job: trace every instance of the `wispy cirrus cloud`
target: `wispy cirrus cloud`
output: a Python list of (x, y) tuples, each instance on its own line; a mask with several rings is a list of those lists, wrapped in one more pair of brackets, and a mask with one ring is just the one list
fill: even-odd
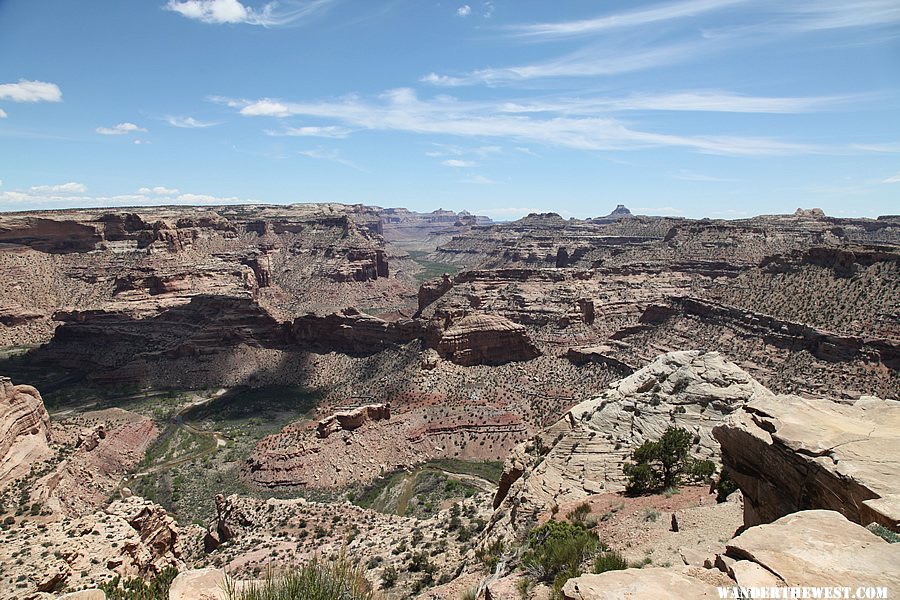
[(136, 132), (147, 132), (148, 130), (135, 124), (128, 122), (120, 123), (112, 127), (97, 127), (96, 132), (102, 135), (125, 135)]
[(424, 134), (438, 134), (481, 139), (488, 138), (504, 138), (512, 141), (544, 144), (584, 150), (629, 150), (645, 148), (678, 147), (703, 153), (739, 156), (777, 156), (805, 154), (847, 153), (847, 149), (761, 136), (701, 135), (672, 134), (641, 130), (607, 115), (579, 112), (573, 109), (548, 111), (544, 114), (526, 114), (505, 112), (509, 102), (461, 101), (445, 95), (422, 101), (411, 88), (387, 90), (374, 101), (352, 95), (335, 101), (296, 103), (263, 99), (258, 101), (225, 99), (218, 100), (239, 110), (241, 115), (286, 118), (296, 116), (336, 121), (340, 126), (363, 130), (396, 131)]
[(442, 161), (442, 165), (453, 168), (471, 168), (476, 166), (476, 163), (474, 161), (455, 159), (449, 159)]
[(301, 127), (287, 127), (282, 130), (265, 130), (265, 133), (270, 136), (318, 137), (327, 138), (342, 139), (348, 137), (354, 130), (345, 127), (335, 126), (303, 126)]
[(881, 181), (883, 182), (881, 183), (888, 184), (900, 183), (900, 173), (897, 174), (889, 177), (888, 177)]
[(187, 18), (210, 24), (244, 24), (270, 27), (294, 24), (321, 11), (336, 1), (334, 0), (286, 0), (269, 2), (257, 9), (244, 4), (238, 0), (171, 0), (163, 7), (167, 10), (178, 13)]
[(555, 38), (596, 34), (603, 31), (633, 27), (696, 16), (747, 2), (747, 0), (689, 0), (669, 3), (587, 19), (571, 21), (538, 23), (508, 26), (507, 29), (517, 35), (528, 37), (540, 37)]
[(0, 119), (4, 119), (8, 117), (7, 113), (4, 110), (0, 109)]
[(45, 82), (20, 79), (17, 83), (12, 83), (0, 84), (0, 99), (10, 100), (16, 102), (62, 102), (62, 94), (60, 89), (56, 84)]
[(367, 171), (355, 163), (342, 157), (337, 149), (324, 149), (320, 148), (312, 150), (302, 151), (298, 153), (302, 156), (319, 160), (324, 160), (340, 164), (362, 172), (367, 172)]
[(483, 175), (476, 174), (459, 181), (462, 183), (467, 183), (481, 185), (493, 185), (497, 184), (497, 182)]
[(539, 79), (608, 76), (617, 75), (675, 64), (699, 54), (704, 46), (710, 44), (705, 40), (692, 40), (625, 52), (613, 45), (583, 48), (558, 58), (526, 64), (505, 67), (480, 69), (459, 75), (449, 75), (432, 72), (421, 78), (420, 82), (443, 87), (455, 87), (480, 84), (495, 85), (518, 83)]
[(168, 115), (163, 118), (168, 124), (174, 127), (191, 129), (206, 128), (218, 125), (218, 122), (207, 122), (198, 120), (191, 117), (177, 116)]

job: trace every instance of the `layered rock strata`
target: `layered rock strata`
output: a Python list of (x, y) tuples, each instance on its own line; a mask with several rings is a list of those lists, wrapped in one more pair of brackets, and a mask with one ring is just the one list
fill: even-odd
[(40, 394), (34, 387), (27, 385), (14, 385), (8, 377), (0, 377), (0, 490), (12, 480), (27, 473), (31, 465), (52, 455), (50, 444), (52, 440), (49, 417)]
[(807, 399), (794, 396), (756, 397), (715, 428), (714, 435), (721, 445), (723, 462), (745, 495), (745, 525), (771, 522), (787, 514), (806, 509), (825, 509), (837, 511), (853, 522), (865, 525), (875, 522), (894, 531), (900, 531), (900, 416), (900, 402), (864, 396), (850, 405), (819, 399)]

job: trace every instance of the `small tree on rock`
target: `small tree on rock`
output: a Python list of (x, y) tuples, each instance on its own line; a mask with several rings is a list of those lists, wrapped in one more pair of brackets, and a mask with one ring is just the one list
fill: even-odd
[(691, 458), (689, 453), (692, 437), (688, 431), (680, 428), (668, 428), (658, 441), (646, 441), (632, 453), (633, 463), (626, 463), (622, 469), (628, 480), (626, 492), (633, 495), (652, 493), (677, 486), (688, 476), (689, 479), (699, 479), (711, 477), (709, 466), (715, 467), (710, 461), (697, 461)]

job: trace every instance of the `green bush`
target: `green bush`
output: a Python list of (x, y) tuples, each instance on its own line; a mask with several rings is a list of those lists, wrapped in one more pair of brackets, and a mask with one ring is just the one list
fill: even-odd
[(900, 534), (896, 533), (877, 523), (870, 523), (866, 528), (886, 541), (890, 543), (896, 543), (900, 542)]
[(592, 572), (597, 574), (615, 570), (621, 570), (629, 568), (627, 560), (619, 553), (615, 551), (607, 551), (599, 554), (595, 559), (593, 565)]
[(689, 450), (694, 439), (689, 432), (680, 428), (668, 428), (658, 441), (646, 441), (632, 453), (633, 463), (627, 463), (622, 467), (627, 479), (626, 492), (632, 495), (655, 493), (665, 489), (674, 488), (685, 480), (694, 481), (709, 480), (715, 471), (715, 464), (707, 460), (695, 460), (690, 457)]
[(528, 549), (522, 559), (522, 566), (533, 580), (551, 583), (556, 595), (566, 581), (581, 574), (581, 564), (591, 556), (599, 546), (599, 540), (596, 534), (579, 523), (551, 521), (530, 531), (528, 538)]
[(591, 512), (591, 507), (588, 502), (584, 502), (576, 507), (566, 515), (571, 522), (584, 523), (587, 517)]
[(717, 496), (717, 502), (721, 503), (726, 501), (727, 497), (738, 489), (738, 485), (731, 477), (729, 471), (725, 468), (723, 468), (716, 484)]
[(315, 557), (305, 564), (278, 572), (271, 570), (267, 571), (262, 582), (252, 583), (240, 591), (236, 590), (234, 584), (229, 581), (226, 585), (226, 596), (227, 600), (360, 600), (375, 600), (377, 597), (364, 576), (364, 572), (361, 566), (351, 564), (343, 555), (337, 559), (328, 561)]
[(168, 600), (170, 584), (178, 574), (178, 570), (173, 567), (168, 567), (155, 577), (147, 581), (139, 577), (134, 577), (123, 581), (119, 575), (107, 582), (100, 584), (99, 588), (105, 593), (108, 600)]

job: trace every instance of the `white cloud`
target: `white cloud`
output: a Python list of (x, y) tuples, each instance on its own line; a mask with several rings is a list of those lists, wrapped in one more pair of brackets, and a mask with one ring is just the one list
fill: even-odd
[(129, 194), (106, 196), (93, 196), (85, 194), (86, 189), (69, 192), (63, 190), (57, 191), (53, 189), (63, 186), (34, 186), (26, 192), (18, 190), (0, 191), (0, 205), (10, 209), (30, 209), (35, 207), (50, 208), (83, 207), (143, 206), (162, 205), (196, 205), (200, 204), (213, 205), (260, 203), (256, 200), (233, 197), (222, 197), (206, 194), (180, 193), (176, 190), (167, 190), (167, 194), (148, 195), (144, 194)]
[(551, 37), (561, 37), (593, 34), (606, 30), (640, 26), (658, 22), (697, 16), (704, 13), (718, 10), (748, 1), (746, 0), (688, 0), (679, 2), (658, 5), (650, 8), (634, 10), (590, 19), (564, 22), (544, 23), (512, 26), (508, 28), (522, 36)]
[(889, 177), (883, 180), (882, 183), (888, 184), (899, 183), (900, 183), (900, 173), (897, 174)]
[(138, 190), (138, 193), (142, 195), (175, 195), (179, 193), (178, 189), (171, 188), (167, 188), (162, 186), (157, 186), (152, 188), (143, 187)]
[(286, 117), (292, 114), (290, 110), (285, 104), (269, 99), (262, 99), (243, 107), (240, 111), (240, 114), (246, 116), (259, 116)]
[(280, 26), (295, 23), (320, 11), (332, 4), (336, 0), (289, 0), (282, 2), (275, 1), (269, 2), (257, 9), (245, 5), (238, 0), (170, 0), (163, 8), (180, 14), (185, 17), (210, 24), (245, 24), (265, 26)]
[(476, 166), (475, 162), (467, 160), (451, 159), (445, 160), (440, 163), (446, 166), (456, 168), (470, 168)]
[(456, 12), (458, 16), (462, 17), (466, 17), (470, 15), (472, 11), (471, 7), (467, 4), (459, 7)]
[(461, 180), (461, 182), (466, 183), (478, 184), (483, 185), (492, 185), (497, 183), (497, 182), (485, 176), (481, 175), (474, 175), (465, 179)]
[[(448, 135), (478, 139), (503, 138), (521, 143), (547, 144), (583, 150), (621, 150), (666, 147), (680, 147), (704, 153), (749, 156), (843, 153), (848, 149), (763, 137), (715, 135), (678, 135), (641, 130), (607, 115), (598, 116), (589, 107), (583, 111), (577, 103), (546, 108), (544, 113), (507, 113), (509, 102), (479, 101), (466, 102), (444, 95), (426, 100), (419, 99), (412, 89), (403, 88), (385, 91), (374, 102), (354, 95), (332, 101), (304, 103), (274, 102), (270, 98), (257, 101), (219, 99), (233, 104), (245, 115), (277, 113), (281, 117), (298, 116), (335, 121), (341, 126), (357, 129)], [(277, 111), (270, 110), (273, 105), (277, 105)]]
[(624, 52), (621, 47), (612, 46), (583, 48), (561, 57), (534, 63), (505, 67), (480, 69), (458, 76), (431, 73), (421, 78), (421, 82), (448, 87), (482, 84), (495, 85), (525, 82), (536, 79), (552, 78), (609, 76), (644, 70), (678, 63), (699, 54), (709, 43), (704, 41), (690, 41)]
[(111, 128), (103, 127), (97, 127), (96, 132), (103, 135), (125, 135), (134, 132), (147, 132), (147, 129), (140, 127), (139, 126), (129, 122), (120, 123)]
[(219, 124), (215, 122), (205, 122), (197, 120), (191, 117), (166, 116), (165, 121), (174, 127), (183, 128), (208, 128)]
[(83, 184), (75, 182), (69, 182), (69, 183), (54, 185), (45, 185), (33, 186), (28, 190), (32, 193), (45, 195), (50, 194), (63, 194), (86, 193), (87, 187)]
[(288, 127), (281, 131), (264, 130), (266, 134), (272, 136), (318, 137), (339, 139), (348, 137), (352, 132), (352, 130), (344, 127), (334, 126), (304, 126), (302, 127)]
[(367, 172), (352, 161), (342, 158), (337, 150), (323, 149), (318, 149), (298, 152), (301, 155), (310, 158), (335, 162), (362, 172)]
[(63, 99), (60, 89), (56, 84), (38, 81), (31, 81), (22, 79), (17, 83), (0, 84), (0, 99), (7, 99), (17, 102), (38, 102), (42, 101), (53, 102), (59, 102)]

